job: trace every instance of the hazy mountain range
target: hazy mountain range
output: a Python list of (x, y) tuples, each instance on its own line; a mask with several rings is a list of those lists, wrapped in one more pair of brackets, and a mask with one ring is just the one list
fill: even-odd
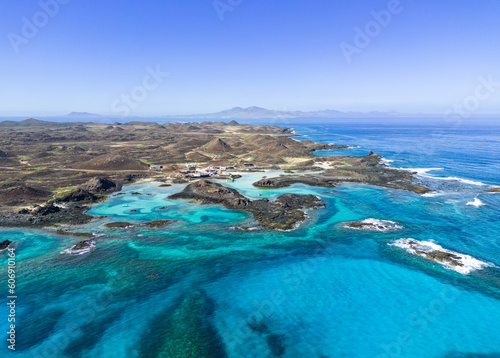
[[(180, 115), (175, 115), (155, 116), (158, 118), (213, 119), (251, 119), (294, 118), (384, 118), (409, 117), (424, 116), (430, 116), (427, 114), (407, 114), (394, 111), (380, 112), (344, 112), (331, 109), (311, 111), (290, 111), (272, 110), (255, 106), (246, 108), (236, 107), (214, 113), (202, 114)], [(114, 117), (112, 116), (103, 116), (96, 114), (84, 112), (72, 112), (63, 117), (83, 118)]]

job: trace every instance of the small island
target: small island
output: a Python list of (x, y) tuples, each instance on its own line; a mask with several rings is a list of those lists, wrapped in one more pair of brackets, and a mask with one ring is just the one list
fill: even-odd
[(304, 210), (310, 208), (316, 208), (324, 206), (321, 200), (313, 195), (308, 195), (286, 194), (280, 196), (273, 201), (266, 199), (252, 200), (243, 196), (234, 189), (225, 187), (223, 185), (203, 179), (194, 183), (187, 185), (182, 192), (169, 196), (169, 199), (192, 199), (200, 202), (203, 204), (220, 204), (229, 209), (247, 211), (251, 213), (261, 226), (267, 229), (286, 231), (296, 228), (299, 224), (305, 220), (306, 215)]
[[(5, 121), (0, 123), (0, 227), (44, 227), (66, 224), (78, 225), (89, 222), (93, 217), (85, 213), (92, 204), (105, 200), (110, 195), (121, 190), (122, 186), (145, 180), (156, 180), (162, 188), (177, 184), (187, 185), (181, 193), (171, 196), (171, 199), (194, 199), (203, 203), (219, 204), (231, 209), (249, 211), (264, 229), (290, 230), (306, 219), (305, 209), (321, 207), (322, 203), (316, 197), (285, 194), (274, 200), (251, 200), (213, 180), (235, 180), (248, 172), (263, 172), (269, 170), (280, 170), (285, 174), (259, 180), (253, 185), (260, 188), (284, 188), (296, 183), (331, 188), (341, 183), (360, 183), (424, 193), (430, 191), (416, 182), (413, 173), (390, 168), (383, 164), (379, 155), (371, 153), (365, 156), (321, 156), (314, 153), (321, 150), (346, 149), (344, 145), (319, 143), (308, 140), (297, 140), (298, 136), (292, 129), (268, 125), (249, 125), (236, 122), (167, 123), (135, 122), (109, 124), (85, 122), (58, 123), (30, 119), (20, 122)], [(150, 227), (159, 227), (169, 223), (151, 223)], [(127, 223), (109, 223), (121, 227)]]

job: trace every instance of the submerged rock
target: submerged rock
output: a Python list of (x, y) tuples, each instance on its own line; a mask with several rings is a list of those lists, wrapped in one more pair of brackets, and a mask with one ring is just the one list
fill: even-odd
[(211, 358), (224, 358), (227, 356), (223, 345), (222, 340), (213, 324), (213, 315), (215, 307), (214, 303), (204, 291), (197, 291), (187, 295), (166, 320), (164, 329), (165, 333), (163, 345), (158, 353), (157, 357), (176, 357)]
[(247, 323), (248, 327), (254, 332), (264, 337), (268, 346), (270, 352), (272, 356), (277, 357), (282, 356), (285, 352), (285, 344), (284, 346), (285, 337), (284, 335), (271, 332), (267, 324), (262, 321), (253, 320)]
[(153, 220), (155, 221), (146, 222), (141, 225), (147, 226), (153, 228), (159, 228), (172, 224), (176, 222), (176, 220)]
[(90, 238), (95, 236), (95, 235), (91, 233), (87, 233), (73, 232), (61, 229), (56, 230), (56, 234), (60, 235), (64, 235), (78, 237), (83, 237)]

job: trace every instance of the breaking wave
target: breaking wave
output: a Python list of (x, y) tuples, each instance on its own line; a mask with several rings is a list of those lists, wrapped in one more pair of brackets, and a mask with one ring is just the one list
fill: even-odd
[(420, 241), (410, 238), (401, 238), (388, 245), (399, 247), (410, 253), (426, 258), (442, 265), (446, 268), (460, 273), (466, 275), (473, 271), (480, 270), (486, 267), (496, 267), (491, 263), (483, 262), (468, 255), (448, 250), (433, 242), (429, 241)]

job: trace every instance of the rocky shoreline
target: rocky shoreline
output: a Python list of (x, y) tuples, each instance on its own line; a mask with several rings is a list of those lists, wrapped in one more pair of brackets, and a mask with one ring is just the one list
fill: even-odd
[(24, 227), (39, 228), (59, 225), (62, 224), (81, 225), (89, 222), (93, 219), (93, 216), (85, 214), (92, 204), (106, 200), (107, 194), (121, 190), (122, 185), (106, 178), (93, 178), (75, 190), (60, 198), (50, 200), (46, 203), (42, 205), (36, 205), (31, 209), (23, 209), (16, 212), (0, 213), (0, 227)]
[(327, 169), (321, 172), (312, 174), (301, 174), (283, 175), (278, 177), (261, 179), (252, 185), (261, 188), (279, 188), (288, 187), (294, 184), (301, 184), (331, 188), (342, 183), (355, 183), (366, 184), (410, 191), (420, 194), (424, 194), (430, 191), (430, 189), (412, 182), (414, 179), (413, 173), (406, 171), (389, 168), (381, 163), (381, 156), (371, 152), (367, 156), (359, 157), (330, 157), (314, 158), (318, 162), (322, 162), (329, 161)]
[[(61, 124), (30, 120), (18, 124), (4, 123), (3, 134), (14, 135), (5, 147), (4, 158), (9, 160), (9, 167), (5, 167), (4, 184), (0, 185), (0, 227), (28, 227), (35, 228), (55, 226), (62, 224), (78, 225), (87, 223), (94, 218), (84, 213), (94, 204), (103, 201), (112, 193), (120, 191), (123, 183), (130, 184), (139, 179), (159, 180), (162, 186), (187, 183), (186, 189), (170, 198), (195, 199), (204, 203), (219, 204), (231, 209), (251, 212), (260, 225), (267, 229), (290, 230), (305, 219), (304, 209), (321, 206), (316, 197), (285, 194), (273, 201), (248, 199), (234, 190), (204, 180), (197, 182), (193, 166), (198, 170), (213, 169), (215, 165), (234, 179), (239, 177), (238, 172), (261, 172), (271, 169), (280, 169), (288, 174), (256, 181), (253, 185), (260, 188), (285, 188), (297, 183), (319, 187), (332, 188), (341, 183), (359, 183), (406, 190), (422, 194), (430, 190), (415, 183), (413, 173), (390, 168), (383, 164), (379, 155), (329, 157), (314, 155), (316, 151), (347, 148), (347, 146), (292, 139), (293, 134), (289, 129), (272, 126), (254, 126), (235, 123), (209, 122), (198, 124), (170, 124), (162, 126), (151, 123), (114, 124), (111, 129), (94, 124)], [(20, 156), (27, 159), (16, 164)], [(61, 131), (61, 137), (55, 136), (55, 131)], [(45, 144), (33, 143), (34, 138)], [(33, 184), (33, 177), (37, 178), (37, 185)], [(148, 144), (152, 135), (154, 144)], [(180, 132), (182, 136), (172, 136)]]
[(202, 180), (188, 185), (179, 193), (168, 196), (171, 200), (182, 199), (188, 199), (195, 200), (204, 204), (220, 204), (229, 209), (246, 211), (252, 213), (256, 221), (264, 228), (272, 230), (278, 230), (285, 231), (292, 230), (306, 218), (305, 209), (315, 209), (324, 206), (323, 202), (317, 197), (313, 195), (284, 194), (280, 196), (273, 201), (266, 199), (252, 200), (242, 195), (236, 190), (208, 180)]
[[(284, 194), (271, 203), (268, 199), (251, 200), (238, 193), (237, 191), (209, 181), (203, 180), (195, 182), (184, 180), (180, 184), (188, 184), (181, 193), (173, 195), (169, 199), (194, 199), (207, 204), (221, 204), (230, 209), (247, 211), (252, 213), (261, 226), (267, 229), (290, 230), (306, 219), (304, 212), (297, 209), (321, 206), (312, 195), (306, 198), (292, 194)], [(336, 161), (342, 160), (342, 168), (337, 168), (334, 162), (330, 164), (328, 169), (314, 174), (307, 173), (282, 175), (274, 178), (264, 178), (252, 184), (260, 188), (281, 188), (290, 186), (297, 183), (313, 186), (332, 188), (343, 182), (360, 183), (403, 189), (419, 193), (427, 193), (428, 189), (419, 185), (412, 183), (413, 175), (409, 172), (392, 169), (380, 164), (380, 156), (372, 153), (364, 157), (335, 157)], [(49, 200), (44, 204), (35, 206), (30, 209), (23, 209), (16, 212), (0, 212), (0, 227), (28, 227), (37, 228), (54, 226), (63, 224), (80, 225), (90, 222), (94, 217), (84, 213), (94, 204), (106, 200), (109, 195), (122, 189), (122, 183), (107, 178), (95, 177), (61, 197)], [(333, 161), (331, 157), (317, 157), (320, 163), (326, 160)], [(172, 180), (171, 183), (163, 183), (169, 186), (175, 184), (177, 180)], [(132, 183), (134, 179), (129, 178), (128, 184)], [(318, 168), (313, 166), (308, 169)]]

